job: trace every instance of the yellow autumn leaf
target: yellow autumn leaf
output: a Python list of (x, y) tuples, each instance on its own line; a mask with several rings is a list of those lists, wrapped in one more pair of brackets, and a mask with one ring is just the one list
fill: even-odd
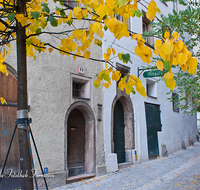
[(179, 36), (178, 32), (175, 32), (171, 35), (177, 40), (179, 37)]
[(111, 48), (107, 48), (107, 50), (106, 50), (108, 54), (111, 54)]
[(79, 20), (83, 17), (82, 16), (81, 10), (83, 10), (79, 7), (74, 7), (73, 9), (73, 13), (75, 17)]
[(68, 22), (72, 17), (72, 12), (71, 10), (66, 20)]
[(3, 31), (7, 28), (3, 25), (5, 24), (0, 23), (0, 30)]
[(27, 24), (28, 20), (28, 19), (26, 16), (25, 18), (23, 14), (16, 14), (16, 18), (18, 22), (20, 22), (22, 26), (25, 26)]
[(173, 90), (174, 90), (175, 86), (175, 82), (173, 76), (173, 74), (170, 70), (169, 72), (165, 73), (164, 77), (165, 81), (165, 85), (169, 88)]
[(173, 60), (172, 64), (176, 66), (177, 64), (177, 60), (174, 56), (173, 59)]
[(112, 50), (113, 55), (117, 54), (116, 53), (115, 49), (113, 47)]
[(86, 51), (83, 55), (86, 59), (89, 59), (90, 57), (90, 51)]
[(174, 44), (171, 42), (167, 42), (163, 44), (163, 49), (166, 54), (169, 55), (171, 54), (174, 48)]
[(50, 54), (53, 50), (53, 48), (50, 48), (48, 50)]
[(109, 87), (109, 83), (104, 83), (103, 85), (107, 90)]
[(58, 17), (60, 15), (60, 11), (56, 10), (55, 13)]
[(176, 44), (179, 50), (179, 53), (183, 48), (183, 44), (184, 46), (183, 41), (179, 40), (178, 41)]
[(7, 50), (6, 54), (9, 56), (11, 52), (11, 49)]
[(106, 53), (103, 54), (105, 55), (103, 55), (105, 60), (108, 61), (109, 61), (110, 57), (110, 54)]
[(63, 22), (63, 18), (59, 18), (58, 21), (58, 23), (60, 26)]
[(0, 65), (0, 72), (5, 73), (8, 77), (8, 72), (5, 64), (4, 66), (1, 62)]
[(11, 48), (11, 45), (10, 44), (6, 44), (7, 47), (10, 48)]
[(130, 16), (126, 13), (123, 14), (123, 18), (126, 22), (127, 21), (129, 17)]
[(7, 104), (6, 100), (2, 97), (0, 97), (0, 100), (1, 104)]
[(164, 67), (164, 65), (162, 61), (157, 61), (156, 64), (157, 68), (162, 71)]
[(180, 66), (185, 64), (187, 61), (187, 56), (185, 54), (181, 53), (179, 53), (177, 57), (177, 62)]
[(166, 39), (170, 37), (170, 34), (167, 30), (164, 34), (164, 38)]
[(92, 31), (95, 32), (97, 32), (100, 28), (100, 23), (99, 22), (95, 22), (92, 27)]
[(72, 51), (75, 51), (77, 46), (76, 42), (72, 42), (71, 47), (72, 47)]
[(189, 58), (187, 63), (189, 67), (188, 72), (193, 75), (196, 73), (197, 63), (198, 65), (196, 57), (191, 57), (190, 60)]

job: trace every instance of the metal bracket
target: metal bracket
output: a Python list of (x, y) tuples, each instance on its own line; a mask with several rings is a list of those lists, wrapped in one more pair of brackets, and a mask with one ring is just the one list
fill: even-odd
[[(28, 123), (28, 124), (32, 122), (32, 119), (30, 118), (18, 118), (20, 119), (16, 119), (15, 122), (17, 124), (24, 124)], [(26, 123), (26, 121), (27, 121), (27, 122)]]
[[(138, 67), (138, 77), (146, 70), (155, 69), (156, 67), (147, 68), (141, 69)], [(141, 72), (140, 73), (140, 71), (141, 71)]]

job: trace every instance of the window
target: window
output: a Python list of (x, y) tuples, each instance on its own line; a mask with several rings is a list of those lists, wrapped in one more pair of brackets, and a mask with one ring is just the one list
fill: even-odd
[(119, 80), (116, 82), (116, 86), (118, 90), (118, 85), (121, 79), (122, 78), (126, 76), (127, 76), (127, 82), (128, 80), (128, 73), (130, 72), (130, 68), (121, 64), (117, 63), (116, 64), (117, 71), (118, 69), (121, 73), (121, 76)]
[[(122, 22), (124, 21), (123, 17), (120, 15), (114, 15), (114, 17), (118, 20)], [(128, 22), (126, 22), (128, 25), (128, 30), (131, 30), (130, 20), (130, 16), (128, 19)]]
[[(142, 18), (142, 30), (143, 34), (146, 32), (148, 32), (152, 30), (151, 24), (150, 20), (146, 17), (146, 13), (143, 12), (144, 16)], [(151, 36), (149, 36), (145, 38), (145, 40), (148, 44), (153, 45), (154, 43), (154, 38)]]
[(87, 99), (89, 100), (90, 98), (90, 79), (89, 81), (86, 77), (76, 76), (74, 75), (72, 78), (72, 98)]
[(172, 101), (173, 107), (173, 111), (178, 112), (179, 112), (179, 104), (178, 99), (179, 101), (179, 95), (176, 93), (172, 93)]
[(85, 84), (86, 83), (84, 83), (73, 81), (73, 97), (84, 97), (84, 93), (85, 87), (84, 89)]
[(76, 7), (77, 5), (77, 1), (75, 0), (68, 0), (66, 1), (65, 1), (67, 5), (71, 6), (72, 7)]
[(157, 94), (156, 81), (155, 81), (152, 79), (147, 79), (146, 82), (147, 95), (150, 97), (152, 97), (156, 98), (157, 96)]

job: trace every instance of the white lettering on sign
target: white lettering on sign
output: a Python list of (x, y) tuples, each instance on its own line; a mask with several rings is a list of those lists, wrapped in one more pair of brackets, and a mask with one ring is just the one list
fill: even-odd
[(85, 74), (85, 68), (80, 66), (78, 66), (78, 73), (83, 74)]

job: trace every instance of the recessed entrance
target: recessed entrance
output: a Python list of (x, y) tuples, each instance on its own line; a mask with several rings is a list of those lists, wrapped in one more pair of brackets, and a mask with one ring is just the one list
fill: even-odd
[(146, 118), (147, 130), (148, 148), (148, 152), (149, 158), (155, 158), (160, 155), (159, 154), (158, 141), (157, 131), (161, 131), (161, 127), (160, 110), (160, 106), (158, 105), (147, 103), (145, 103)]
[(125, 162), (125, 148), (124, 131), (124, 111), (122, 105), (119, 100), (118, 100), (115, 105), (114, 110), (114, 128), (113, 132), (114, 148), (114, 153), (118, 154), (117, 155), (118, 163), (122, 163)]
[(77, 109), (74, 109), (69, 115), (67, 125), (68, 126), (67, 133), (67, 159), (68, 171), (68, 175), (69, 177), (72, 176), (83, 174), (85, 170), (85, 126), (85, 122), (83, 114)]

